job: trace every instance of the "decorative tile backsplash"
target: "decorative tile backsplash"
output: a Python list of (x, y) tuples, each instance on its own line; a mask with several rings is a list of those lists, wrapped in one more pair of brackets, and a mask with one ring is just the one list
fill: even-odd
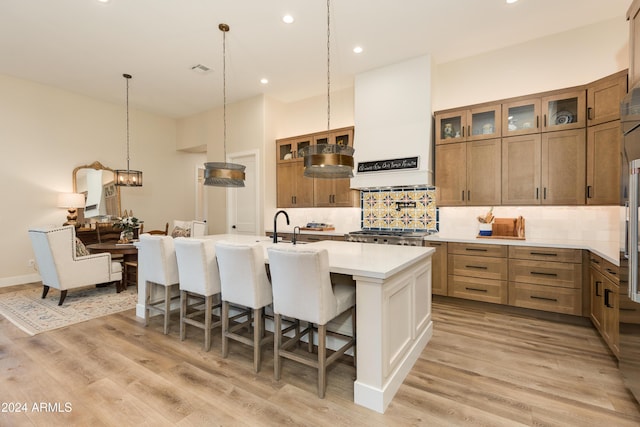
[(376, 189), (362, 190), (360, 194), (361, 218), (361, 229), (386, 230), (419, 231), (429, 230), (438, 231), (438, 210), (435, 197), (435, 187), (426, 186), (424, 187), (413, 187), (385, 189)]

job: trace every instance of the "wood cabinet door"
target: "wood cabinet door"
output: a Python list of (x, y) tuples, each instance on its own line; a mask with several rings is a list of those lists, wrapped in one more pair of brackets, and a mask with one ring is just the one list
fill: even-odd
[(439, 113), (435, 115), (435, 144), (448, 144), (466, 141), (467, 137), (467, 109), (463, 109), (444, 113)]
[(295, 180), (296, 166), (295, 162), (284, 162), (278, 164), (276, 168), (277, 178), (277, 208), (286, 208), (293, 207), (294, 205)]
[(447, 296), (448, 289), (447, 282), (448, 284), (447, 271), (447, 242), (424, 242), (425, 246), (434, 248), (435, 252), (432, 256), (432, 294)]
[(542, 204), (565, 205), (580, 205), (585, 204), (586, 162), (586, 152), (585, 129), (579, 129), (546, 133), (542, 133), (542, 171), (541, 175), (542, 181)]
[(501, 104), (495, 104), (495, 105), (473, 108), (468, 111), (467, 116), (467, 141), (472, 141), (496, 138), (497, 137), (501, 137), (501, 125), (502, 121), (501, 112)]
[(620, 151), (622, 136), (619, 119), (611, 122), (601, 124), (587, 128), (586, 185), (586, 205), (618, 205), (620, 198)]
[(591, 267), (590, 288), (590, 318), (595, 327), (602, 333), (604, 308), (604, 279), (601, 273)]
[(542, 131), (544, 132), (583, 128), (586, 126), (586, 95), (585, 90), (575, 90), (545, 97), (542, 98)]
[(619, 286), (605, 279), (604, 284), (603, 324), (602, 333), (603, 337), (616, 356), (619, 356)]
[(501, 205), (501, 139), (490, 140), (473, 142), (467, 142), (467, 205)]
[(618, 119), (620, 118), (620, 104), (627, 92), (627, 72), (623, 71), (596, 81), (587, 87), (587, 122), (588, 126), (592, 126)]
[(461, 206), (466, 205), (466, 176), (467, 168), (466, 143), (459, 143), (457, 144), (451, 144), (437, 145), (435, 148), (436, 170), (435, 171), (436, 199), (438, 206)]
[(541, 129), (541, 122), (540, 118), (541, 112), (541, 101), (539, 97), (531, 98), (502, 104), (502, 135), (506, 137), (511, 136), (523, 135), (535, 133), (540, 133)]
[(540, 204), (541, 196), (541, 134), (536, 134), (502, 138), (502, 204), (507, 205), (533, 205)]

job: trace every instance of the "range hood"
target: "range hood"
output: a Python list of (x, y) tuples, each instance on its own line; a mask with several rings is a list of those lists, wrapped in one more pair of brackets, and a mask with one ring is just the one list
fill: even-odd
[[(355, 161), (354, 176), (351, 180), (351, 187), (359, 189), (404, 186), (421, 186), (433, 184), (433, 160), (431, 94), (431, 56), (423, 56), (355, 75), (354, 111), (355, 133), (354, 137)], [(399, 167), (386, 167), (393, 164)]]

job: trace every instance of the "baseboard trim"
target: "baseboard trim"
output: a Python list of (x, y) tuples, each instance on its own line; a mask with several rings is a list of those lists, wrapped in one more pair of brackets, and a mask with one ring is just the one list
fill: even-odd
[(41, 276), (37, 273), (26, 275), (0, 278), (0, 287), (7, 287), (34, 283), (41, 282)]

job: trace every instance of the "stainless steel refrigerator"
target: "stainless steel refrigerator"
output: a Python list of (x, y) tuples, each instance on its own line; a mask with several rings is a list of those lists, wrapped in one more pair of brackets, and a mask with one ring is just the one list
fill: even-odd
[(619, 311), (619, 333), (620, 355), (619, 366), (627, 386), (640, 403), (640, 306), (639, 277), (639, 214), (640, 192), (640, 86), (636, 86), (630, 91), (621, 104), (621, 117), (623, 140), (621, 147), (621, 196), (623, 227), (620, 234), (620, 268)]

